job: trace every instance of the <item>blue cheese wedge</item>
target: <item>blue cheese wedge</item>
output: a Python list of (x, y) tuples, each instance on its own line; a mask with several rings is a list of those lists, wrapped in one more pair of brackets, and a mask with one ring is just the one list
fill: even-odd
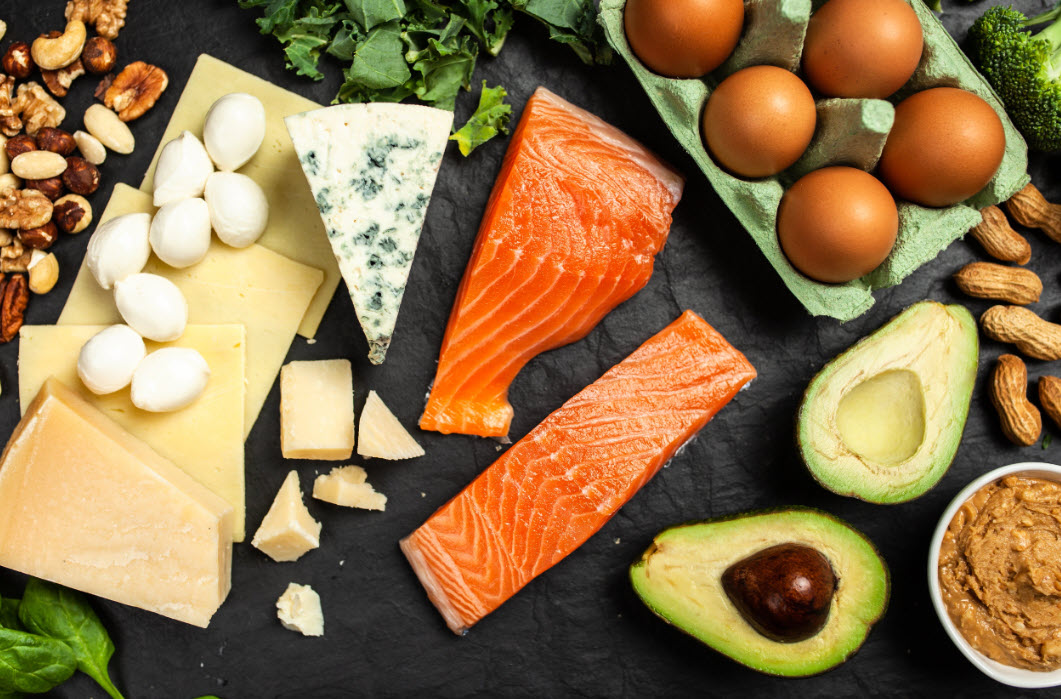
[(452, 126), (452, 112), (419, 105), (370, 103), (337, 105), (287, 117), (285, 122), (325, 225), (327, 234), (369, 345), (369, 359), (376, 365), (383, 362), (392, 338), (400, 306), (427, 209)]

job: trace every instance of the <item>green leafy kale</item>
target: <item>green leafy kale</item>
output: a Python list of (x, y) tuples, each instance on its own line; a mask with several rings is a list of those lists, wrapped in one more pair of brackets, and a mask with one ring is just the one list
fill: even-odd
[[(597, 23), (595, 0), (341, 0), (238, 0), (242, 8), (260, 8), (264, 15), (256, 20), (262, 34), (273, 34), (281, 43), (289, 69), (317, 81), (324, 77), (319, 67), (322, 52), (347, 63), (335, 102), (396, 102), (412, 98), (438, 108), (453, 110), (460, 90), (469, 91), (480, 50), (495, 57), (502, 48), (518, 13), (532, 17), (547, 28), (551, 39), (569, 46), (586, 64), (611, 62), (611, 52)], [(504, 129), (512, 108), (501, 103), (506, 93), (498, 87), (488, 93), (485, 89), (476, 113), (455, 137), (465, 155)]]
[(500, 132), (508, 133), (507, 125), (510, 119), (512, 110), (510, 105), (503, 102), (507, 94), (503, 87), (488, 88), (484, 79), (478, 107), (475, 112), (462, 128), (455, 132), (450, 139), (456, 141), (462, 154), (466, 156), (480, 145), (488, 141)]

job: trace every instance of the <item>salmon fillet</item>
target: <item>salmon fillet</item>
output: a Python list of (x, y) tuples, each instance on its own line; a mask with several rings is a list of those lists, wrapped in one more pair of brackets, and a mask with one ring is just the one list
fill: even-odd
[(468, 266), (462, 279), (442, 344), (437, 372), (420, 424), (422, 430), (500, 437), (507, 435), (514, 411), (507, 399), (509, 386), (522, 367), (535, 355), (583, 338), (608, 312), (643, 288), (652, 274), (654, 257), (665, 243), (671, 224), (671, 213), (680, 199), (684, 180), (635, 140), (586, 111), (574, 106), (541, 87), (527, 103), (492, 192)]
[(559, 562), (601, 528), (641, 487), (757, 373), (745, 357), (694, 312), (688, 311), (544, 420), (400, 544), (430, 598), (454, 633), (463, 633), (540, 574)]

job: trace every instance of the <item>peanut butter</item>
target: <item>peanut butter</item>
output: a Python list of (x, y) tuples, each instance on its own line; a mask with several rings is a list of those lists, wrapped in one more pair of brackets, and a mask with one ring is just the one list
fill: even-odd
[(1035, 671), (1048, 671), (1061, 668), (1061, 482), (1010, 475), (977, 491), (958, 511), (945, 532), (939, 558), (939, 577), (944, 603), (954, 624), (977, 651), (1003, 664)]

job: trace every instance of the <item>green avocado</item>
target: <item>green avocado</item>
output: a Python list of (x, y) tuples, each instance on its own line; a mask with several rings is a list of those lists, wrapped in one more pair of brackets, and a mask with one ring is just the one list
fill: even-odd
[(912, 305), (881, 328), (829, 362), (809, 384), (797, 416), (797, 442), (803, 461), (817, 482), (833, 492), (883, 504), (905, 502), (923, 494), (938, 482), (953, 461), (965, 426), (978, 365), (978, 340), (975, 320), (964, 307), (927, 301)]
[[(633, 588), (645, 604), (658, 616), (735, 661), (766, 674), (795, 677), (819, 674), (843, 662), (860, 647), (872, 626), (884, 613), (889, 595), (889, 578), (886, 566), (869, 540), (844, 522), (824, 512), (806, 508), (744, 513), (725, 518), (676, 526), (661, 532), (630, 571)], [(759, 624), (747, 617), (723, 582), (731, 570), (768, 549), (792, 544), (814, 549), (828, 561), (835, 579), (823, 625), (815, 634), (793, 642), (778, 641), (761, 632)]]

